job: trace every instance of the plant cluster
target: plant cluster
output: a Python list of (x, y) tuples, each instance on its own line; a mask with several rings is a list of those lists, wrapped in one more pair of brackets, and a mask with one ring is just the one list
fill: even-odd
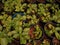
[(60, 5), (56, 3), (57, 4), (53, 3), (57, 1), (58, 3), (59, 0), (54, 1), (56, 0), (2, 0), (2, 3), (0, 3), (1, 4), (0, 7), (0, 45), (60, 45)]
[[(18, 38), (18, 36), (20, 40), (20, 44), (26, 44), (28, 40), (29, 43), (30, 42), (40, 38), (42, 35), (42, 31), (37, 23), (38, 23), (39, 19), (37, 19), (35, 15), (29, 16), (31, 15), (26, 15), (22, 16), (18, 14), (17, 15), (16, 17), (12, 19), (12, 16), (8, 16), (7, 14), (4, 14), (0, 16), (0, 20), (2, 24), (0, 24), (0, 41), (1, 43), (0, 44), (3, 45), (7, 45), (9, 42), (10, 44), (13, 39), (14, 41), (14, 38)], [(27, 21), (28, 20), (30, 21)], [(37, 20), (37, 21), (36, 22), (36, 20)], [(2, 44), (2, 42), (3, 42), (3, 43)]]

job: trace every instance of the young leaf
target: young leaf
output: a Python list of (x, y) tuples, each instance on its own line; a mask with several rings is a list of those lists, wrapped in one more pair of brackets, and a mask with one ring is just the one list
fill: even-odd
[(7, 45), (8, 43), (7, 39), (5, 38), (1, 38), (1, 45)]

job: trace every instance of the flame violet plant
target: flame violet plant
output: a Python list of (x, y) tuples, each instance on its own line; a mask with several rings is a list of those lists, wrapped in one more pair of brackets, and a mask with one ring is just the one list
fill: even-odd
[(56, 0), (2, 0), (0, 4), (0, 45), (60, 45), (60, 43), (56, 43), (59, 42), (60, 42), (60, 5), (56, 3), (53, 3), (57, 1), (58, 3), (59, 0), (54, 1)]
[[(15, 18), (12, 19), (12, 17), (7, 15), (8, 14), (4, 14), (3, 17), (1, 14), (0, 19), (3, 25), (0, 24), (0, 44), (3, 45), (9, 45), (7, 44), (12, 42), (13, 39), (14, 41), (14, 38), (18, 38), (19, 36), (20, 40), (20, 44), (26, 44), (28, 40), (28, 42), (31, 42), (33, 40), (35, 40), (41, 38), (42, 34), (42, 31), (38, 24), (37, 24), (39, 20), (35, 18), (37, 17), (35, 15), (29, 16), (31, 15), (26, 15), (22, 16), (18, 14)], [(30, 21), (26, 22), (24, 22), (24, 19), (26, 21), (26, 19), (32, 19)], [(38, 21), (33, 21), (36, 20)], [(32, 26), (33, 25), (35, 26)]]
[(3, 0), (2, 1), (4, 4), (4, 11), (9, 11), (10, 12), (14, 11), (19, 12), (20, 11), (24, 11), (24, 9), (25, 9), (27, 4), (26, 3), (24, 4), (20, 4), (25, 0), (6, 0), (8, 1)]

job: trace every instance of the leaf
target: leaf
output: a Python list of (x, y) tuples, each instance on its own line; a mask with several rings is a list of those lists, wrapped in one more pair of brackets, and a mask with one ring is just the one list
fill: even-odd
[(8, 43), (6, 38), (1, 38), (1, 45), (7, 45)]
[(13, 38), (15, 38), (19, 37), (19, 34), (15, 34), (14, 33)]
[(19, 34), (23, 33), (22, 32), (22, 27), (19, 27)]
[(55, 29), (56, 31), (60, 31), (60, 27), (56, 27)]
[(3, 27), (0, 25), (0, 31), (1, 31)]
[(56, 38), (60, 40), (60, 34), (57, 32), (55, 32), (55, 34)]
[(0, 19), (3, 19), (3, 16), (0, 16)]
[(26, 44), (26, 38), (25, 40), (22, 36), (22, 38), (20, 38), (20, 44)]

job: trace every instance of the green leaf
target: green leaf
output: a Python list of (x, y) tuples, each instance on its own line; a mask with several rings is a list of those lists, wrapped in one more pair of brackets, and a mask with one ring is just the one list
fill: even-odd
[(60, 34), (57, 32), (55, 32), (55, 34), (56, 38), (60, 40)]
[(0, 25), (0, 31), (1, 31), (3, 27)]
[(19, 34), (15, 34), (14, 33), (13, 38), (15, 38), (19, 37)]
[(26, 44), (26, 38), (25, 40), (22, 36), (22, 38), (20, 38), (20, 44)]
[(6, 38), (1, 38), (1, 45), (7, 45), (8, 43)]

